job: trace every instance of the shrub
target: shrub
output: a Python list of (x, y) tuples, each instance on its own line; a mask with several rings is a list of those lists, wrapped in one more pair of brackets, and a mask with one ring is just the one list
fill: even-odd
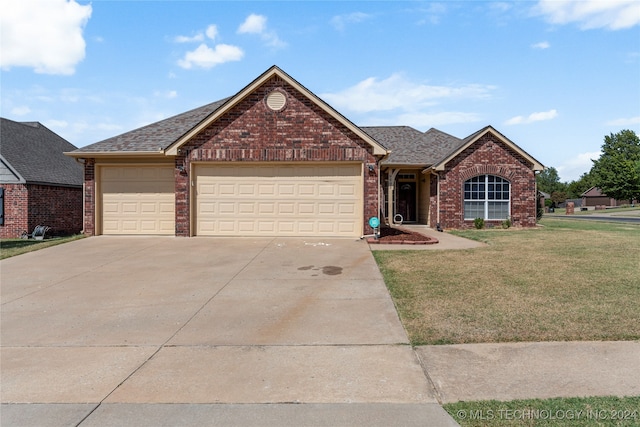
[(502, 222), (502, 228), (505, 229), (509, 229), (512, 224), (510, 219), (508, 218), (503, 221)]
[(476, 229), (483, 229), (485, 224), (484, 219), (482, 218), (475, 218), (474, 221), (474, 225)]

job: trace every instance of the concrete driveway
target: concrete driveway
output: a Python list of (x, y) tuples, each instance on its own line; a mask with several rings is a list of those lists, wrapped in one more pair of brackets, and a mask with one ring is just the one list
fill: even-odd
[(411, 346), (366, 243), (347, 239), (300, 239), (92, 237), (1, 261), (2, 297), (1, 319), (2, 425), (400, 425), (456, 425), (436, 402), (435, 390), (426, 377)]

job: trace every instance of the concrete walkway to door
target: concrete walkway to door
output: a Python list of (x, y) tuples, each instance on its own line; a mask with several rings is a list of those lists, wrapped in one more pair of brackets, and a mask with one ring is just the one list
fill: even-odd
[(302, 239), (94, 237), (2, 260), (1, 356), (2, 378), (2, 425), (79, 425), (84, 426), (139, 425), (456, 425), (436, 402), (436, 394), (408, 341), (366, 242), (346, 239)]

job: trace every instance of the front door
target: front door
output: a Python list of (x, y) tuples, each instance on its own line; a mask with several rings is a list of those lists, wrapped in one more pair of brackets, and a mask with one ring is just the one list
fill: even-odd
[(416, 213), (417, 209), (416, 196), (416, 182), (399, 182), (398, 184), (399, 192), (398, 190), (397, 208), (396, 213), (402, 215), (403, 219), (403, 222), (416, 222), (417, 218)]

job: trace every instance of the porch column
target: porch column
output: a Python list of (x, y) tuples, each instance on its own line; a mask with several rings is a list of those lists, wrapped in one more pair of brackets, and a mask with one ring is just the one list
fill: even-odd
[(387, 218), (389, 225), (394, 225), (394, 214), (395, 216), (394, 207), (394, 194), (396, 178), (398, 173), (401, 169), (389, 169), (388, 174), (388, 180), (387, 203), (387, 212), (388, 218)]

